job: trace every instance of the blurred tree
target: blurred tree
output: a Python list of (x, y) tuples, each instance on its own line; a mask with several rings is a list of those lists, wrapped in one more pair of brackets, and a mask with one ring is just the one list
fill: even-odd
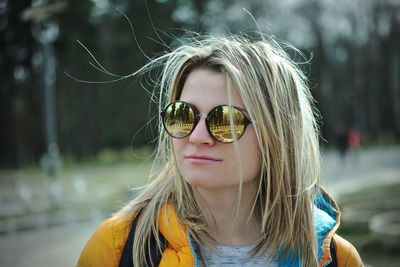
[[(132, 145), (148, 144), (154, 137), (141, 128), (146, 126), (150, 99), (142, 86), (141, 82), (129, 80), (107, 84), (93, 84), (76, 82), (64, 74), (64, 70), (79, 79), (97, 81), (114, 79), (94, 69), (87, 63), (93, 60), (75, 40), (79, 40), (93, 52), (105, 67), (118, 74), (128, 74), (138, 69), (146, 60), (146, 55), (153, 56), (166, 48), (161, 42), (160, 37), (168, 44), (172, 42), (172, 35), (178, 33), (179, 24), (170, 18), (176, 7), (176, 1), (165, 1), (89, 0), (83, 1), (69, 0), (66, 10), (53, 18), (59, 24), (60, 35), (55, 44), (58, 64), (56, 81), (58, 133), (61, 153), (84, 158), (93, 155), (99, 150), (105, 147), (119, 148), (129, 146), (133, 136)], [(0, 138), (1, 142), (0, 164), (4, 166), (15, 166), (21, 163), (37, 162), (45, 150), (45, 143), (43, 113), (43, 93), (41, 77), (43, 57), (38, 45), (33, 38), (31, 30), (33, 24), (21, 21), (22, 12), (32, 5), (39, 5), (46, 2), (58, 2), (54, 1), (12, 1), (0, 6), (1, 17), (0, 22), (0, 64), (1, 116), (2, 129)], [(130, 16), (135, 33), (133, 36), (128, 22), (117, 9)]]
[[(59, 41), (59, 48), (63, 69), (77, 78), (96, 82), (112, 80), (116, 78), (105, 74), (91, 67), (88, 62), (94, 62), (82, 47), (77, 44), (76, 39), (80, 40), (99, 60), (104, 67), (113, 73), (120, 75), (127, 75), (142, 67), (149, 57), (153, 57), (167, 48), (162, 42), (169, 44), (172, 40), (171, 35), (178, 33), (178, 24), (171, 20), (171, 15), (176, 7), (175, 1), (129, 1), (123, 0), (86, 2), (85, 14), (78, 15), (75, 9), (84, 3), (74, 0), (69, 3), (70, 10), (64, 14), (60, 20), (64, 32), (63, 36)], [(130, 79), (118, 82), (93, 84), (75, 82), (64, 76), (59, 81), (59, 100), (64, 104), (60, 104), (60, 145), (63, 152), (80, 157), (94, 155), (100, 148), (109, 147), (117, 149), (131, 145), (138, 146), (150, 143), (156, 135), (150, 134), (152, 128), (147, 126), (150, 99), (146, 90), (151, 90), (145, 80), (139, 81)], [(129, 16), (129, 22), (123, 15)], [(130, 26), (132, 22), (133, 33)]]
[(30, 6), (30, 0), (22, 1), (1, 2), (0, 11), (0, 118), (1, 127), (0, 136), (0, 165), (14, 166), (21, 162), (28, 162), (33, 160), (39, 158), (44, 150), (43, 128), (41, 125), (43, 121), (41, 100), (42, 96), (42, 92), (35, 82), (32, 63), (32, 59), (40, 60), (40, 58), (34, 56), (35, 45), (31, 33), (31, 29), (29, 23), (20, 20), (21, 11)]

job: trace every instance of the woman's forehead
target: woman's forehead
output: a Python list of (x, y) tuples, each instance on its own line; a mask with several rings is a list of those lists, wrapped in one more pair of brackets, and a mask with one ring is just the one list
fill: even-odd
[[(188, 76), (184, 84), (179, 100), (185, 101), (196, 106), (200, 104), (207, 106), (211, 106), (231, 104), (245, 110), (244, 105), (237, 88), (232, 82), (227, 82), (224, 74), (220, 72), (216, 72), (212, 70), (204, 69), (194, 69)], [(228, 84), (230, 89), (228, 91)]]

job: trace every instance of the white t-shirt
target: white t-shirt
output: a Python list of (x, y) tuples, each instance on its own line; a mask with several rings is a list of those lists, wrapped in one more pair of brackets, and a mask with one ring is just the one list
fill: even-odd
[[(278, 267), (277, 261), (273, 259), (268, 252), (264, 254), (260, 255), (258, 253), (255, 257), (250, 257), (249, 253), (253, 246), (232, 247), (224, 246), (216, 246), (217, 251), (215, 252), (211, 251), (207, 246), (203, 246), (202, 249), (203, 256), (207, 267), (221, 267), (225, 266), (236, 267), (255, 267), (259, 266), (268, 267)], [(201, 261), (199, 259), (199, 267), (204, 267)]]

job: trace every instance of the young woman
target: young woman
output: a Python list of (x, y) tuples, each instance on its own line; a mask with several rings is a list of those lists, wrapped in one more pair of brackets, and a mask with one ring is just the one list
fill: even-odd
[(243, 36), (228, 36), (197, 39), (151, 62), (148, 66), (163, 66), (160, 82), (160, 133), (157, 161), (162, 161), (163, 170), (155, 180), (144, 188), (140, 195), (100, 226), (84, 248), (77, 266), (276, 266), (363, 266), (361, 259), (353, 246), (335, 233), (340, 221), (340, 213), (336, 204), (319, 185), (320, 156), (318, 142), (318, 130), (313, 112), (312, 99), (303, 74), (280, 47), (272, 41), (256, 40)]

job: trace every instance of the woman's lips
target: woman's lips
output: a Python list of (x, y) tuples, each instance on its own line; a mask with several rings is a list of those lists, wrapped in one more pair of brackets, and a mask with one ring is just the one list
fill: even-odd
[(220, 162), (223, 160), (218, 159), (205, 155), (198, 155), (193, 154), (185, 156), (185, 159), (192, 163), (199, 164), (206, 164)]

